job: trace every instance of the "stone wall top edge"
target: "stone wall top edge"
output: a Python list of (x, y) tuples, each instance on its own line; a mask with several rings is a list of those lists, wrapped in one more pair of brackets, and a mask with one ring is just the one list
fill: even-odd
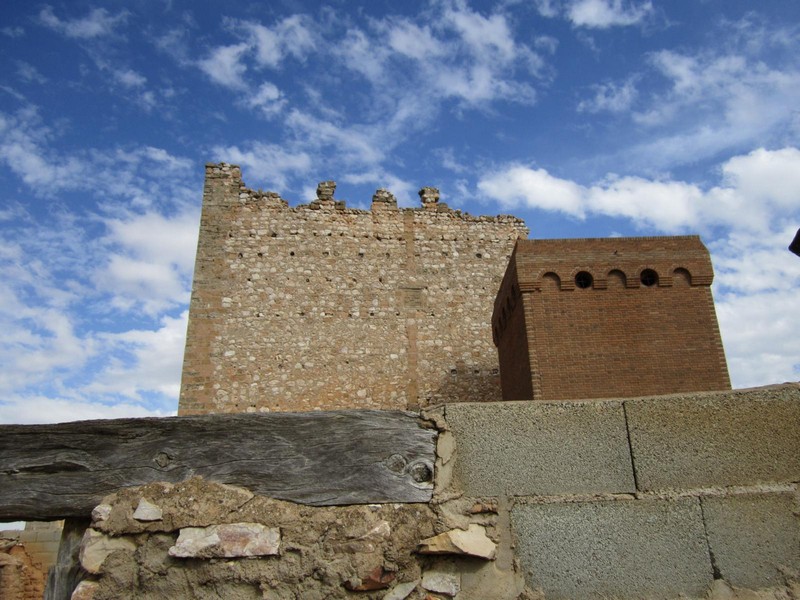
[(626, 243), (633, 242), (673, 240), (678, 241), (701, 241), (699, 234), (688, 234), (686, 235), (637, 236), (605, 237), (583, 238), (538, 238), (526, 240), (527, 244), (545, 245), (552, 244), (556, 245), (561, 244), (590, 243), (606, 243), (610, 245), (614, 243)]
[(437, 203), (427, 206), (423, 205), (416, 207), (399, 207), (394, 203), (372, 201), (371, 209), (345, 207), (345, 200), (333, 199), (329, 201), (314, 200), (290, 205), (279, 193), (249, 188), (242, 180), (240, 166), (226, 163), (206, 163), (206, 179), (217, 179), (224, 177), (238, 180), (240, 184), (236, 190), (231, 190), (231, 194), (236, 193), (239, 204), (257, 203), (261, 200), (268, 200), (278, 201), (275, 207), (284, 210), (296, 212), (321, 211), (325, 213), (361, 216), (372, 215), (376, 213), (389, 214), (411, 214), (428, 216), (445, 215), (466, 221), (510, 223), (523, 226), (527, 231), (524, 219), (510, 214), (484, 215), (475, 215), (458, 209), (454, 209), (443, 203)]
[(482, 408), (499, 405), (521, 406), (528, 405), (568, 406), (582, 404), (619, 404), (631, 402), (688, 399), (694, 399), (701, 400), (717, 398), (735, 398), (758, 397), (772, 393), (777, 396), (781, 392), (788, 392), (790, 396), (796, 396), (796, 400), (800, 403), (800, 382), (787, 382), (783, 383), (748, 388), (711, 391), (681, 392), (659, 395), (628, 397), (616, 397), (546, 401), (540, 400), (508, 400), (492, 402), (483, 402), (479, 401), (450, 403), (443, 405), (446, 410), (454, 406), (474, 407), (478, 410)]

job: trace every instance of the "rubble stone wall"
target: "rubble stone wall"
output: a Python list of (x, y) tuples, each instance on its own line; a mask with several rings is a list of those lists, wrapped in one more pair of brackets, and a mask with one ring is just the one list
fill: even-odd
[(370, 210), (351, 209), (333, 198), (334, 182), (320, 184), (317, 201), (292, 208), (275, 193), (255, 191), (244, 186), (238, 166), (208, 164), (179, 408), (180, 414), (357, 408), (405, 409), (467, 398), (500, 400), (499, 368), (489, 320), (492, 304), (515, 241), (529, 232), (522, 221), (511, 216), (475, 217), (444, 206), (434, 188), (422, 188), (420, 208), (402, 209), (384, 189), (376, 192)]
[(42, 600), (45, 582), (45, 574), (40, 563), (32, 557), (25, 544), (20, 541), (19, 531), (1, 531), (0, 536), (0, 600)]
[(323, 599), (442, 600), (627, 599), (796, 600), (800, 589), (800, 383), (750, 390), (603, 401), (462, 403), (429, 408), (420, 415), (438, 428), (435, 493), (431, 503), (311, 507), (255, 496), (246, 490), (194, 479), (175, 485), (160, 483), (118, 491), (97, 507), (82, 544), (81, 562), (88, 573), (72, 600), (130, 598)]

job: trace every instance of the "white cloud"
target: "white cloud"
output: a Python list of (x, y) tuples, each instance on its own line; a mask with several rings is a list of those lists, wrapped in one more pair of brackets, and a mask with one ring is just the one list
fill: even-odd
[(48, 144), (54, 137), (50, 129), (42, 124), (36, 108), (29, 105), (13, 114), (0, 113), (0, 161), (4, 162), (10, 170), (19, 176), (27, 185), (52, 192), (60, 190), (74, 188), (82, 178), (84, 165), (74, 157), (57, 156), (46, 149)]
[[(781, 52), (766, 55), (765, 43), (766, 32), (729, 25), (718, 31), (717, 37), (725, 39), (733, 28), (740, 42), (735, 50), (727, 51), (722, 47), (694, 52), (663, 50), (649, 56), (649, 65), (665, 85), (646, 95), (643, 89), (636, 104), (644, 108), (631, 115), (635, 123), (648, 129), (648, 139), (611, 158), (615, 161), (623, 160), (641, 169), (661, 170), (713, 157), (721, 153), (762, 145), (778, 145), (797, 138), (800, 128), (797, 117), (797, 99), (800, 95), (800, 70), (794, 58), (800, 46), (796, 37), (781, 35), (780, 30), (774, 30), (773, 44)], [(759, 39), (749, 46), (744, 38), (748, 35)]]
[(36, 67), (25, 61), (17, 61), (17, 75), (24, 81), (30, 83), (36, 83), (43, 84), (47, 82), (47, 78), (40, 73)]
[(344, 126), (317, 118), (307, 113), (293, 109), (286, 119), (286, 124), (293, 129), (297, 137), (310, 143), (314, 143), (335, 148), (340, 155), (339, 158), (345, 161), (372, 164), (380, 161), (384, 156), (382, 149), (385, 145), (378, 142), (384, 133), (370, 126), (358, 125)]
[(476, 57), (480, 57), (484, 60), (499, 60), (506, 62), (513, 60), (517, 57), (520, 49), (515, 45), (513, 34), (505, 16), (498, 13), (485, 17), (478, 13), (468, 9), (465, 2), (457, 2), (451, 7), (444, 11), (444, 17), (453, 29), (461, 38), (464, 43)]
[(0, 361), (3, 365), (0, 375), (0, 391), (6, 396), (16, 390), (54, 376), (57, 372), (80, 369), (93, 354), (94, 346), (91, 340), (83, 339), (75, 333), (75, 326), (70, 317), (58, 309), (45, 306), (32, 306), (14, 290), (6, 290), (0, 297), (0, 321), (4, 333), (0, 348)]
[(128, 15), (127, 11), (123, 11), (115, 15), (110, 14), (105, 8), (94, 8), (85, 17), (72, 19), (61, 19), (54, 14), (52, 6), (46, 6), (39, 12), (39, 19), (41, 23), (51, 29), (71, 38), (82, 39), (89, 39), (112, 35), (117, 24), (126, 20)]
[(557, 212), (576, 218), (591, 216), (624, 218), (640, 228), (661, 233), (704, 232), (716, 271), (715, 292), (721, 329), (734, 385), (738, 387), (760, 385), (797, 379), (800, 374), (800, 353), (796, 341), (800, 336), (800, 313), (797, 309), (797, 291), (800, 287), (800, 260), (786, 249), (800, 222), (800, 150), (790, 147), (777, 150), (758, 149), (745, 155), (734, 156), (719, 166), (719, 185), (704, 189), (695, 184), (679, 181), (610, 176), (590, 186), (553, 176), (543, 169), (513, 164), (485, 174), (478, 183), (478, 191), (506, 208), (521, 207)]
[(104, 219), (109, 232), (104, 239), (104, 243), (110, 250), (107, 260), (95, 271), (94, 278), (98, 290), (110, 293), (113, 306), (127, 310), (138, 306), (149, 315), (188, 302), (190, 282), (199, 225), (199, 214), (191, 208), (170, 217), (153, 211), (140, 214), (128, 214), (124, 218)]
[(173, 415), (172, 411), (152, 409), (137, 403), (116, 401), (107, 403), (97, 402), (82, 398), (56, 397), (37, 395), (17, 395), (0, 401), (0, 423), (9, 424), (39, 424), (101, 419), (112, 419), (142, 417), (160, 417)]
[(199, 60), (197, 64), (215, 83), (234, 89), (247, 89), (243, 76), (247, 69), (242, 60), (243, 55), (248, 49), (248, 45), (244, 43), (223, 46), (212, 49), (207, 58)]
[[(301, 15), (295, 15), (282, 20), (271, 27), (267, 27), (258, 22), (230, 19), (225, 22), (228, 28), (238, 32), (243, 40), (239, 43), (214, 47), (209, 52), (206, 58), (197, 61), (197, 66), (210, 77), (212, 81), (223, 86), (248, 93), (250, 97), (257, 96), (259, 92), (249, 92), (250, 85), (244, 78), (249, 69), (248, 64), (256, 68), (268, 67), (275, 69), (279, 67), (288, 55), (302, 61), (315, 47), (315, 39), (307, 18)], [(184, 32), (173, 32), (171, 36), (159, 39), (159, 46), (169, 48), (180, 41)]]
[(254, 142), (247, 145), (246, 149), (241, 149), (237, 146), (217, 146), (211, 149), (215, 160), (237, 164), (248, 169), (254, 179), (265, 182), (275, 191), (284, 191), (288, 186), (288, 179), (290, 175), (302, 174), (308, 171), (312, 165), (312, 158), (305, 152), (291, 152), (277, 145), (260, 142)]
[(371, 22), (373, 31), (368, 32), (354, 27), (349, 27), (344, 41), (336, 51), (346, 67), (364, 76), (382, 97), (389, 96), (407, 99), (409, 89), (425, 89), (428, 102), (416, 104), (427, 118), (427, 113), (438, 110), (444, 100), (452, 99), (469, 106), (482, 107), (499, 100), (527, 104), (535, 101), (535, 91), (528, 78), (520, 74), (537, 76), (543, 65), (541, 57), (529, 46), (518, 42), (509, 19), (499, 11), (486, 16), (472, 9), (463, 0), (443, 0), (433, 4), (434, 13), (426, 14), (424, 23), (404, 18), (387, 18)]
[(497, 202), (505, 209), (523, 206), (538, 208), (545, 210), (563, 212), (573, 217), (584, 218), (586, 209), (586, 189), (573, 182), (552, 176), (545, 169), (535, 169), (522, 165), (511, 165), (482, 176), (478, 184), (478, 189), (481, 194)]
[(568, 6), (566, 10), (568, 18), (575, 26), (604, 29), (614, 26), (628, 26), (638, 24), (654, 11), (650, 0), (637, 4), (631, 1), (623, 3), (623, 0), (573, 0)]
[(162, 316), (158, 328), (153, 330), (131, 330), (113, 334), (100, 334), (100, 339), (108, 348), (109, 352), (121, 358), (109, 362), (90, 384), (82, 388), (81, 392), (90, 397), (96, 394), (103, 396), (118, 395), (131, 399), (138, 400), (145, 392), (155, 392), (167, 398), (177, 398), (179, 394), (181, 371), (188, 319), (188, 311), (184, 311), (179, 317)]
[(549, 18), (556, 17), (559, 13), (559, 0), (533, 0), (533, 3), (541, 15)]
[(633, 79), (629, 79), (620, 84), (609, 82), (592, 86), (595, 95), (591, 98), (580, 101), (577, 107), (578, 112), (596, 113), (603, 112), (621, 113), (629, 110), (636, 99), (637, 95), (637, 91)]
[(248, 35), (251, 48), (259, 65), (274, 68), (279, 67), (285, 57), (290, 55), (302, 61), (308, 53), (314, 50), (316, 45), (312, 22), (303, 15), (294, 15), (281, 20), (272, 27), (267, 27), (259, 23), (250, 21), (232, 21), (233, 26), (241, 28)]
[(692, 229), (707, 230), (712, 227), (721, 226), (739, 230), (768, 232), (772, 222), (780, 215), (800, 208), (800, 151), (794, 147), (771, 151), (759, 149), (748, 154), (731, 158), (721, 166), (722, 184), (705, 190), (694, 184), (668, 180), (651, 180), (633, 176), (619, 177), (612, 175), (591, 186), (584, 186), (572, 181), (555, 177), (544, 170), (517, 164), (513, 164), (483, 175), (478, 184), (479, 192), (508, 208), (520, 206), (560, 212), (580, 219), (590, 214), (628, 218), (640, 227), (675, 233)]
[(120, 69), (113, 72), (116, 80), (126, 88), (135, 88), (144, 86), (148, 80), (139, 73), (131, 69)]
[(442, 56), (446, 54), (447, 50), (443, 42), (436, 38), (429, 25), (419, 25), (407, 20), (397, 20), (387, 25), (388, 33), (388, 43), (392, 50), (404, 56), (417, 60), (424, 60)]
[[(381, 188), (388, 190), (396, 197), (400, 206), (419, 206), (419, 201), (414, 199), (417, 197), (415, 188), (413, 184), (394, 175), (383, 171), (370, 171), (366, 172), (345, 174), (341, 179), (343, 182), (353, 184), (366, 184), (370, 183), (375, 185), (376, 189)], [(364, 206), (364, 208), (369, 208), (369, 206)]]
[(259, 88), (248, 97), (245, 102), (248, 107), (260, 110), (265, 117), (272, 117), (281, 112), (287, 102), (278, 88), (272, 82), (263, 82)]
[(10, 27), (7, 26), (0, 29), (0, 33), (1, 33), (11, 38), (17, 38), (21, 37), (25, 35), (25, 31), (22, 27), (18, 26)]

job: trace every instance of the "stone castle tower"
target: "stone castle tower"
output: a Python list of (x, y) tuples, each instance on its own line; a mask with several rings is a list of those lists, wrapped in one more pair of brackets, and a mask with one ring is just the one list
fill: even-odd
[(320, 183), (315, 201), (291, 208), (278, 194), (247, 189), (238, 167), (225, 164), (207, 164), (204, 196), (179, 407), (180, 414), (325, 410), (345, 408), (410, 409), (442, 402), (524, 399), (559, 400), (729, 389), (730, 385), (710, 289), (713, 273), (708, 253), (697, 236), (590, 240), (528, 240), (525, 222), (512, 216), (476, 217), (446, 207), (433, 187), (420, 190), (421, 208), (400, 208), (390, 192), (377, 190), (369, 210), (352, 209), (334, 198), (335, 183)]
[(516, 240), (529, 234), (523, 221), (511, 216), (475, 217), (446, 207), (433, 187), (422, 189), (420, 208), (399, 208), (394, 197), (383, 189), (375, 192), (370, 210), (351, 209), (334, 199), (334, 182), (320, 184), (316, 201), (293, 208), (276, 194), (250, 190), (243, 184), (239, 167), (223, 164), (207, 166), (179, 410), (180, 414), (360, 408), (403, 409), (452, 400), (492, 401), (501, 399), (498, 358), (492, 339), (490, 317), (494, 299)]

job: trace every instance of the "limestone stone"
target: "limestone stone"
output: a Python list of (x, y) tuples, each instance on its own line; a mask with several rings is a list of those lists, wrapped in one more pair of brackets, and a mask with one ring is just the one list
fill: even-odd
[(95, 507), (92, 511), (92, 520), (95, 522), (101, 522), (106, 520), (109, 516), (111, 512), (112, 508), (109, 504), (100, 504)]
[(365, 575), (359, 578), (354, 578), (344, 583), (345, 588), (351, 591), (359, 592), (379, 590), (388, 588), (396, 577), (396, 572), (387, 570), (382, 566), (377, 566)]
[(85, 580), (80, 582), (73, 592), (70, 600), (93, 600), (99, 588), (99, 583), (89, 580)]
[(416, 581), (402, 583), (395, 585), (383, 598), (383, 600), (406, 600), (416, 588), (420, 584), (421, 580), (414, 580)]
[(467, 530), (455, 529), (424, 540), (420, 544), (419, 552), (423, 554), (444, 554), (467, 555), (491, 560), (495, 557), (496, 545), (487, 535), (484, 527), (477, 524), (471, 524)]
[(137, 507), (133, 514), (133, 518), (139, 521), (158, 521), (162, 519), (163, 513), (162, 509), (158, 506), (150, 502), (146, 498), (141, 498)]
[(277, 555), (279, 551), (280, 539), (280, 529), (273, 527), (269, 527), (256, 523), (236, 523), (232, 524), (216, 525), (203, 528), (187, 528), (181, 529), (176, 545), (169, 549), (169, 555), (174, 557), (191, 558), (247, 557)]
[(423, 588), (429, 591), (453, 597), (457, 595), (461, 589), (461, 575), (456, 569), (451, 566), (448, 568), (437, 567), (424, 571), (421, 584)]
[(133, 553), (136, 548), (136, 544), (128, 538), (122, 537), (111, 537), (89, 527), (84, 535), (82, 542), (79, 556), (81, 565), (86, 571), (93, 574), (97, 574), (101, 572), (103, 564), (110, 554), (117, 551), (123, 551)]

